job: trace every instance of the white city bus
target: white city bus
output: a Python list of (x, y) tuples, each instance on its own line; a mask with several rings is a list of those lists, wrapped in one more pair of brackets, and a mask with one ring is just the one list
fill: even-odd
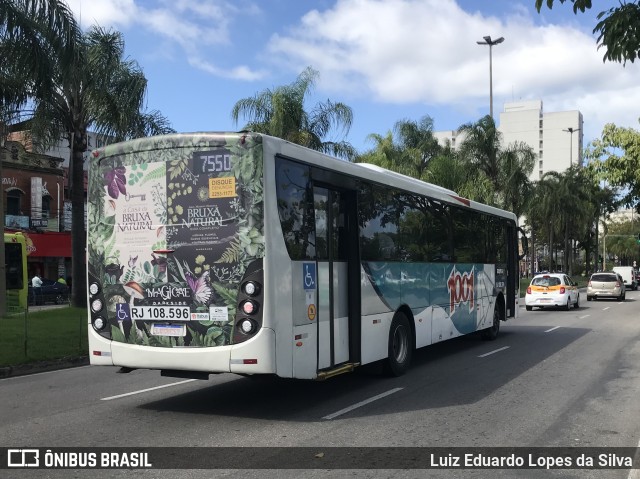
[(207, 378), (210, 373), (271, 374), (291, 378), (323, 379), (382, 359), (389, 374), (400, 375), (408, 369), (414, 349), (477, 331), (486, 339), (496, 338), (501, 322), (516, 316), (518, 309), (518, 228), (514, 214), (461, 198), (452, 191), (373, 166), (342, 161), (274, 137), (242, 132), (176, 134), (129, 141), (94, 150), (89, 172), (88, 217), (89, 351), (92, 365), (122, 366), (124, 372), (139, 368), (160, 370), (166, 376)]

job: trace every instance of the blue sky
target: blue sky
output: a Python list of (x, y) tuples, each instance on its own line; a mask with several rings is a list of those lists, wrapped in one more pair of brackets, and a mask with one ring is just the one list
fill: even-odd
[(619, 5), (617, 1), (595, 1), (593, 10), (574, 15), (570, 3), (557, 3), (551, 11), (545, 7), (538, 15), (533, 0), (157, 0), (67, 0), (85, 28), (94, 23), (123, 32), (127, 56), (140, 64), (148, 80), (147, 109), (160, 111), (179, 132), (237, 130), (244, 124), (233, 124), (230, 114), (234, 104), (263, 90), (290, 83), (309, 65), (321, 74), (306, 109), (323, 100), (342, 101), (354, 110), (354, 123), (346, 139), (361, 151), (374, 147), (367, 137), (371, 133), (385, 135), (400, 118), (416, 120), (427, 114), (434, 119), (434, 130), (452, 130), (489, 113), (489, 48), (475, 43), (486, 35), (505, 38), (504, 43), (493, 47), (493, 96), (496, 121), (506, 101), (542, 99), (545, 111), (580, 110), (584, 116), (584, 144), (599, 136), (606, 122), (637, 129), (640, 112), (640, 76), (637, 64), (604, 63), (592, 32), (599, 12)]

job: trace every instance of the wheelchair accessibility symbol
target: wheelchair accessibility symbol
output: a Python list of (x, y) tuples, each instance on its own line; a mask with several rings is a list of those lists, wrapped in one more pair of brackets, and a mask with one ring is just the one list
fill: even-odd
[(131, 317), (129, 307), (129, 305), (125, 303), (117, 303), (116, 306), (116, 317), (118, 321), (131, 321)]
[(303, 263), (303, 286), (305, 290), (312, 290), (316, 289), (316, 263)]

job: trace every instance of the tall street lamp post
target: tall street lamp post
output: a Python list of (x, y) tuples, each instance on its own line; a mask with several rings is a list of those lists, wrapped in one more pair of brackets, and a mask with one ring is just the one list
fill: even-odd
[(569, 132), (570, 134), (570, 162), (569, 166), (571, 167), (573, 163), (572, 162), (572, 137), (574, 132), (577, 132), (581, 130), (581, 128), (576, 128), (568, 127), (567, 129), (563, 129), (564, 132)]
[(490, 114), (493, 119), (493, 104), (492, 81), (492, 47), (503, 42), (504, 40), (504, 36), (494, 40), (492, 40), (490, 36), (484, 36), (484, 41), (476, 41), (480, 45), (488, 45), (490, 53), (490, 64), (489, 68), (490, 72)]

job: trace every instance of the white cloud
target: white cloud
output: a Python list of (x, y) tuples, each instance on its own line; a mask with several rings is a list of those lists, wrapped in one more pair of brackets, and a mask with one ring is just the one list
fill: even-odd
[(97, 24), (103, 27), (116, 26), (125, 27), (134, 23), (139, 16), (139, 9), (136, 5), (134, 0), (67, 0), (67, 4), (75, 14), (76, 18), (80, 21), (83, 28), (87, 28), (93, 24)]
[[(228, 66), (222, 67), (216, 66), (210, 61), (203, 61), (206, 48), (230, 45), (230, 23), (240, 15), (256, 15), (260, 13), (260, 8), (251, 2), (241, 6), (220, 0), (165, 0), (144, 3), (136, 0), (69, 0), (68, 4), (80, 20), (84, 29), (96, 24), (106, 28), (111, 27), (118, 30), (141, 28), (150, 36), (157, 36), (166, 41), (157, 41), (153, 47), (155, 51), (149, 52), (149, 56), (157, 58), (163, 56), (167, 41), (175, 43), (181, 47), (188, 63), (197, 68), (217, 76), (246, 80), (253, 80), (263, 77), (264, 71), (253, 71), (248, 65)], [(149, 7), (142, 5), (154, 5)]]
[[(321, 72), (319, 87), (336, 92), (356, 92), (362, 97), (371, 96), (379, 102), (393, 104), (421, 103), (434, 106), (450, 106), (459, 110), (474, 106), (481, 109), (487, 102), (489, 79), (489, 47), (475, 43), (486, 35), (506, 37), (504, 43), (492, 47), (494, 110), (500, 111), (502, 102), (514, 99), (543, 99), (546, 111), (556, 111), (555, 106), (581, 110), (585, 117), (585, 129), (599, 127), (605, 121), (625, 123), (636, 117), (640, 89), (637, 85), (638, 66), (602, 62), (603, 50), (597, 51), (595, 37), (578, 29), (577, 25), (536, 25), (528, 12), (520, 7), (500, 18), (465, 12), (452, 0), (338, 0), (332, 8), (322, 11), (314, 10), (306, 14), (296, 26), (287, 32), (273, 35), (268, 47), (273, 56), (282, 57), (297, 72), (309, 64)], [(605, 96), (620, 98), (623, 91), (627, 101), (604, 100)]]

